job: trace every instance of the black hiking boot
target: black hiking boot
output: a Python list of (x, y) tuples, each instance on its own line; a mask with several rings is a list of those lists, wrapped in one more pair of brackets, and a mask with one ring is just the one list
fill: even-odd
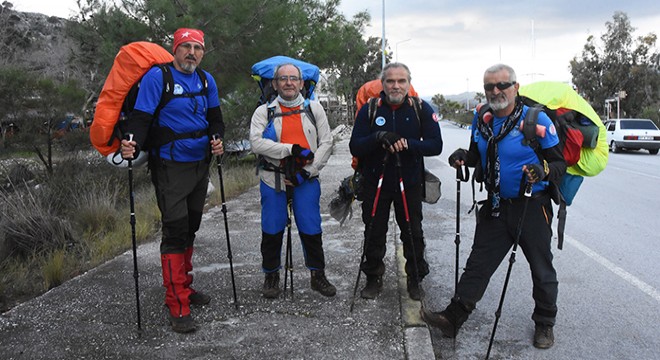
[(191, 315), (184, 316), (180, 317), (175, 317), (170, 315), (169, 319), (171, 324), (172, 330), (178, 333), (189, 333), (195, 331), (196, 327), (195, 322)]
[(453, 299), (446, 309), (439, 313), (434, 313), (422, 307), (420, 310), (420, 316), (427, 324), (439, 328), (445, 337), (455, 338), (459, 329), (469, 316), (471, 309), (457, 301)]
[(367, 282), (365, 286), (360, 293), (361, 297), (365, 299), (375, 299), (382, 289), (383, 285), (382, 280), (382, 275), (367, 275)]
[(323, 296), (331, 297), (336, 295), (336, 287), (331, 284), (326, 277), (323, 270), (311, 270), (310, 282), (312, 290), (319, 291)]
[(548, 349), (554, 345), (554, 341), (553, 326), (551, 325), (546, 325), (538, 323), (535, 326), (534, 341), (533, 343), (534, 347), (541, 349)]
[(209, 304), (211, 300), (211, 296), (205, 294), (201, 292), (190, 289), (194, 292), (189, 296), (189, 300), (191, 305), (205, 305)]
[(422, 291), (420, 286), (420, 282), (418, 281), (416, 277), (407, 276), (407, 290), (409, 297), (413, 300), (420, 301), (420, 300), (422, 296)]
[(279, 283), (280, 279), (279, 272), (275, 271), (276, 272), (266, 273), (265, 275), (265, 279), (263, 287), (262, 292), (263, 297), (268, 298), (277, 298), (280, 293)]

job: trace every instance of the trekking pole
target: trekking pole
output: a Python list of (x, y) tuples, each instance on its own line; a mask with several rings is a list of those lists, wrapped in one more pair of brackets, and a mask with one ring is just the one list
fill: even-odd
[(513, 264), (515, 261), (516, 253), (520, 238), (528, 205), (532, 192), (532, 183), (527, 182), (524, 194), (525, 198), (523, 210), (518, 224), (516, 238), (515, 238), (511, 254), (503, 288), (498, 307), (495, 313), (496, 317), (491, 335), (487, 352), (486, 359), (489, 359), (489, 357), (493, 343), (495, 334), (500, 317), (509, 280)]
[(362, 270), (361, 269), (362, 264), (366, 261), (366, 252), (368, 245), (368, 241), (371, 234), (376, 212), (382, 186), (384, 176), (385, 172), (385, 168), (389, 155), (387, 151), (382, 163), (383, 169), (378, 181), (369, 224), (366, 229), (360, 263), (358, 268), (358, 272), (350, 305), (349, 313), (353, 311), (354, 304), (356, 295), (360, 280)]
[[(134, 268), (133, 275), (135, 283), (136, 305), (138, 336), (142, 334), (141, 323), (140, 301), (139, 296), (139, 283), (138, 279), (139, 277), (137, 260), (136, 229), (135, 206), (133, 186), (133, 173), (132, 158), (128, 160), (128, 170), (129, 188), (130, 210), (130, 219), (132, 239), (133, 265)], [(133, 133), (127, 133), (125, 138), (129, 141), (133, 141)]]
[(285, 265), (284, 288), (284, 298), (286, 299), (287, 280), (290, 276), (290, 289), (292, 300), (293, 298), (294, 291), (293, 280), (292, 250), (292, 237), (291, 233), (292, 223), (291, 216), (292, 218), (292, 208), (293, 188), (290, 186), (286, 186), (287, 206), (287, 239), (285, 257)]
[(455, 243), (456, 247), (455, 262), (455, 296), (457, 295), (457, 291), (459, 272), (459, 262), (460, 236), (460, 210), (461, 188), (461, 182), (467, 182), (469, 178), (469, 171), (467, 166), (464, 167), (465, 171), (463, 171), (461, 166), (456, 167), (456, 184), (457, 188), (456, 193), (456, 230)]
[(401, 169), (402, 165), (399, 153), (395, 151), (396, 166), (398, 174), (400, 191), (403, 205), (405, 218), (406, 220), (407, 230), (411, 246), (411, 250), (413, 255), (413, 259), (415, 272), (416, 281), (419, 287), (420, 283), (420, 277), (418, 268), (416, 251), (414, 243), (413, 234), (410, 219), (407, 201), (405, 194), (405, 189)]
[[(222, 170), (223, 161), (221, 160), (224, 158), (218, 155), (216, 158), (221, 194), (221, 198), (222, 204), (221, 211), (223, 214), (225, 231), (227, 246), (227, 257), (229, 261), (232, 284), (233, 295), (235, 308), (238, 309), (237, 295), (236, 291), (235, 280), (233, 265), (233, 257), (231, 248), (229, 232), (228, 223), (226, 202)], [(219, 136), (217, 134), (213, 136), (213, 140), (219, 140)]]

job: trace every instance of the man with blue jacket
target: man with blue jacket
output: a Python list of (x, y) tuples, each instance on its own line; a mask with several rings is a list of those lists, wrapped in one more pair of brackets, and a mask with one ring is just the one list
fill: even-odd
[[(380, 293), (385, 266), (383, 260), (386, 250), (386, 238), (390, 208), (393, 202), (397, 223), (400, 229), (406, 263), (407, 289), (411, 299), (419, 300), (421, 296), (419, 283), (430, 272), (424, 256), (425, 246), (422, 227), (422, 205), (424, 174), (423, 157), (441, 154), (443, 144), (438, 120), (429, 104), (414, 97), (408, 97), (411, 78), (409, 67), (401, 63), (389, 63), (383, 69), (381, 75), (383, 88), (374, 113), (370, 113), (370, 103), (365, 104), (358, 112), (350, 142), (351, 154), (358, 158), (358, 167), (364, 178), (361, 194), (362, 201), (362, 218), (365, 225), (365, 260), (360, 267), (367, 277), (367, 282), (361, 293), (361, 298), (374, 299)], [(400, 175), (403, 181), (412, 237), (408, 227), (402, 193), (399, 182)], [(384, 178), (377, 200), (376, 195), (381, 174)], [(372, 220), (371, 214), (375, 200), (377, 208)]]
[[(560, 147), (557, 132), (550, 118), (543, 112), (538, 113), (535, 141), (538, 145), (538, 150), (534, 149), (526, 139), (521, 126), (531, 111), (517, 95), (519, 86), (514, 69), (501, 63), (486, 69), (484, 76), (484, 91), (489, 104), (475, 115), (472, 126), (470, 146), (468, 150), (458, 148), (449, 158), (450, 165), (456, 167), (467, 166), (483, 168), (483, 181), (488, 193), (488, 199), (479, 211), (473, 246), (454, 296), (445, 310), (435, 313), (423, 308), (420, 315), (428, 324), (439, 328), (445, 336), (453, 338), (474, 309), (484, 294), (490, 279), (516, 240), (519, 233), (519, 244), (530, 266), (533, 284), (532, 294), (535, 304), (532, 319), (535, 323), (533, 345), (544, 350), (554, 345), (553, 328), (557, 311), (558, 283), (551, 248), (553, 210), (551, 205), (550, 182), (560, 180), (567, 168)], [(524, 201), (523, 191), (527, 186), (531, 186), (531, 197)]]
[(211, 74), (198, 68), (205, 52), (204, 32), (197, 29), (180, 28), (174, 34), (173, 48), (174, 62), (165, 66), (165, 71), (170, 71), (173, 82), (172, 98), (161, 108), (161, 99), (164, 95), (164, 70), (159, 67), (152, 67), (142, 78), (134, 109), (129, 116), (126, 132), (134, 134), (133, 140), (124, 139), (121, 143), (122, 158), (132, 159), (148, 139), (151, 146), (149, 165), (162, 221), (162, 239), (160, 247), (163, 282), (165, 289), (165, 303), (169, 310), (169, 320), (174, 332), (185, 333), (196, 331), (196, 326), (190, 311), (190, 305), (204, 305), (210, 303), (211, 297), (192, 288), (193, 274), (192, 258), (195, 235), (200, 226), (209, 179), (209, 166), (211, 155), (222, 155), (224, 151), (221, 139), (225, 128), (220, 107), (217, 85)]

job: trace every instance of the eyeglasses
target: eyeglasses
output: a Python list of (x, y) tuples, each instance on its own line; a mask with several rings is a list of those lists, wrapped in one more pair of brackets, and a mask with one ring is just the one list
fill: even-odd
[(204, 47), (201, 45), (196, 43), (187, 42), (178, 46), (188, 51), (191, 49), (196, 52), (204, 50)]
[(297, 76), (287, 76), (283, 75), (285, 76), (280, 76), (276, 79), (279, 81), (283, 83), (287, 82), (287, 80), (291, 81), (292, 82), (296, 82), (300, 80), (301, 79)]
[(514, 81), (512, 82), (506, 82), (490, 83), (484, 84), (484, 89), (487, 91), (492, 91), (496, 87), (500, 90), (502, 91), (512, 86), (517, 83)]

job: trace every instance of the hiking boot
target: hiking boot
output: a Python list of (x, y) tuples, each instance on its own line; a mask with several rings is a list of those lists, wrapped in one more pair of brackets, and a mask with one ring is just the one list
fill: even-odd
[(195, 322), (191, 315), (188, 315), (180, 317), (175, 317), (170, 315), (170, 323), (172, 327), (172, 330), (178, 333), (189, 333), (195, 331), (196, 327)]
[(542, 349), (547, 349), (553, 346), (554, 342), (553, 325), (546, 325), (537, 323), (535, 326), (534, 341), (533, 345), (537, 348)]
[(279, 272), (275, 271), (276, 272), (266, 273), (265, 275), (265, 279), (263, 287), (262, 292), (263, 297), (268, 298), (277, 298), (280, 293), (279, 283), (280, 279)]
[(205, 294), (201, 292), (190, 289), (194, 292), (189, 296), (190, 305), (205, 305), (209, 304), (211, 300), (211, 296)]
[(416, 278), (408, 276), (407, 279), (407, 291), (410, 299), (418, 301), (421, 299), (421, 295), (422, 291), (420, 287), (420, 283), (418, 282)]
[(336, 287), (331, 284), (326, 277), (323, 270), (311, 270), (310, 282), (312, 290), (318, 291), (323, 295), (329, 297), (335, 296), (336, 292)]
[(382, 280), (382, 275), (367, 275), (367, 282), (365, 286), (360, 293), (361, 297), (365, 299), (375, 299), (382, 289), (383, 285)]
[(456, 337), (458, 331), (462, 325), (467, 319), (471, 311), (457, 301), (453, 299), (446, 309), (439, 313), (434, 313), (422, 307), (420, 310), (420, 317), (429, 325), (439, 328), (445, 337), (454, 338)]

